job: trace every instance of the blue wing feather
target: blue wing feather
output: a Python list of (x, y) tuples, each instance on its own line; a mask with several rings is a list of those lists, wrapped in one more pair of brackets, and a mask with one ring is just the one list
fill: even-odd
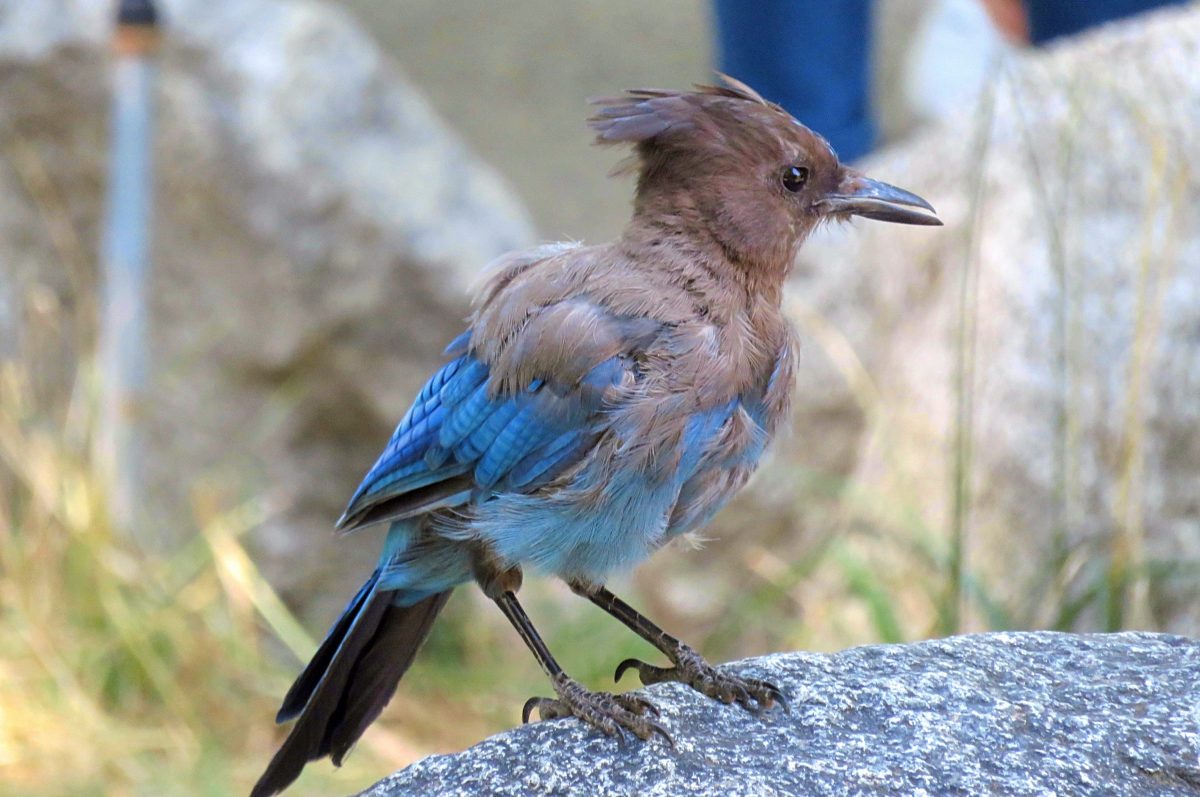
[(503, 483), (506, 488), (518, 491), (528, 491), (550, 480), (560, 467), (567, 463), (574, 461), (591, 445), (595, 435), (584, 430), (572, 430), (559, 435), (547, 444), (521, 458), (509, 472)]
[[(494, 396), (489, 393), (487, 366), (465, 351), (467, 338), (459, 338), (447, 351), (461, 353), (435, 373), (421, 390), (380, 457), (356, 491), (338, 527), (349, 528), (412, 515), (437, 507), (483, 497), (498, 489), (527, 491), (549, 480), (582, 455), (595, 437), (594, 426), (606, 391), (622, 379), (627, 365), (622, 357), (612, 357), (597, 364), (575, 385), (561, 385), (535, 378), (525, 390), (513, 395)], [(471, 473), (471, 489), (465, 489), (461, 478)]]
[(516, 400), (509, 400), (493, 407), (486, 417), (475, 428), (454, 450), (455, 458), (462, 462), (475, 462), (486, 452), (520, 408)]
[(461, 442), (497, 409), (497, 401), (489, 397), (487, 384), (485, 379), (467, 395), (450, 407), (449, 413), (442, 423), (437, 434), (436, 443), (427, 447), (424, 457), (430, 468), (439, 467), (448, 459)]
[(528, 401), (496, 436), (492, 443), (482, 455), (475, 471), (476, 480), (482, 486), (491, 488), (531, 450), (540, 447), (557, 435), (553, 424), (548, 424), (538, 416), (539, 403)]
[(338, 524), (339, 528), (355, 528), (355, 521), (372, 507), (407, 493), (465, 473), (470, 468), (457, 463), (428, 463), (425, 458), (431, 447), (435, 445), (446, 419), (463, 396), (472, 393), (486, 381), (488, 368), (469, 355), (464, 354), (448, 362), (431, 377), (419, 392), (412, 406), (398, 425), (382, 454), (360, 484)]

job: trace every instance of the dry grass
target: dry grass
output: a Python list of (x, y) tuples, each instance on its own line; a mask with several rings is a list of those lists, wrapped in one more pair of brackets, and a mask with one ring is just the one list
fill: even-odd
[[(57, 424), (34, 409), (26, 376), (11, 363), (0, 369), (0, 602), (4, 632), (0, 637), (0, 793), (16, 795), (244, 794), (279, 740), (270, 720), (296, 665), (264, 650), (266, 639), (304, 658), (315, 645), (257, 572), (238, 538), (256, 521), (254, 507), (202, 512), (190, 544), (168, 555), (149, 554), (126, 543), (107, 525), (102, 495), (83, 446), (70, 446), (69, 440), (86, 440), (86, 412), (70, 412)], [(337, 777), (328, 768), (312, 767), (297, 793), (345, 793), (425, 753), (428, 749), (380, 726)]]

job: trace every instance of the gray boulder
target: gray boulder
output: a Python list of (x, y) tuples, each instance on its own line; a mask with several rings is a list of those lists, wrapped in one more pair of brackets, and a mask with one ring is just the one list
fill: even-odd
[[(196, 526), (192, 515), (266, 494), (265, 523), (251, 539), (271, 577), (295, 597), (319, 580), (339, 602), (352, 585), (330, 584), (349, 569), (346, 557), (374, 558), (373, 545), (347, 546), (333, 554), (332, 522), (442, 348), (461, 328), (468, 284), (486, 261), (533, 238), (524, 213), (503, 182), (435, 116), (428, 104), (345, 13), (321, 4), (270, 0), (163, 0), (164, 35), (154, 157), (157, 169), (150, 341), (154, 376), (146, 420), (152, 438), (146, 490), (154, 517), (168, 539)], [(95, 334), (96, 259), (106, 166), (111, 3), (88, 0), (0, 0), (0, 126), (5, 164), (0, 173), (0, 356), (20, 358), (34, 367), (42, 407), (50, 412), (66, 399), (80, 354), (89, 351)]]
[(1051, 633), (995, 633), (905, 645), (860, 647), (835, 654), (777, 654), (728, 665), (732, 670), (775, 682), (788, 696), (791, 712), (773, 711), (761, 717), (713, 701), (677, 684), (652, 686), (644, 691), (660, 710), (677, 748), (610, 739), (572, 719), (533, 724), (496, 735), (461, 753), (429, 757), (376, 784), (359, 797), (481, 797), (485, 795), (637, 795), (641, 797), (831, 795), (1066, 797), (1180, 797), (1200, 795), (1200, 642), (1180, 637), (1133, 633), (1081, 636)]

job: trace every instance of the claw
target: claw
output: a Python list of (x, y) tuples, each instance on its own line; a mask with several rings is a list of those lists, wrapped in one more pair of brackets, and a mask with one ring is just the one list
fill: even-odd
[(666, 681), (680, 680), (676, 674), (677, 668), (662, 668), (634, 658), (630, 658), (623, 661), (617, 666), (614, 676), (614, 681), (619, 681), (625, 672), (631, 668), (637, 670), (642, 685), (649, 685)]
[[(614, 695), (614, 701), (626, 710), (640, 717), (647, 714), (656, 718), (661, 716), (659, 710), (649, 701), (630, 693)], [(663, 725), (653, 720), (643, 719), (639, 728), (634, 728), (633, 732), (644, 741), (648, 741), (653, 735), (660, 735), (674, 750), (675, 746), (674, 741)]]
[(674, 747), (674, 742), (663, 726), (649, 717), (659, 717), (659, 710), (649, 701), (632, 693), (616, 694), (586, 691), (579, 683), (561, 675), (553, 680), (558, 699), (535, 697), (528, 700), (521, 711), (524, 724), (529, 722), (535, 709), (543, 720), (574, 716), (611, 737), (615, 737), (620, 745), (625, 746), (630, 733), (644, 741), (656, 735), (661, 736)]
[(756, 690), (754, 696), (755, 700), (762, 709), (769, 709), (777, 705), (786, 713), (790, 713), (790, 707), (781, 690), (772, 683), (757, 679), (745, 679), (745, 682)]
[(616, 668), (614, 680), (618, 682), (629, 669), (637, 670), (641, 682), (645, 685), (666, 681), (676, 681), (689, 685), (694, 689), (727, 705), (736, 704), (757, 716), (778, 705), (788, 712), (788, 704), (781, 691), (775, 685), (762, 680), (729, 675), (713, 668), (691, 649), (686, 647), (676, 656), (671, 656), (676, 665), (670, 668), (661, 668), (634, 658), (625, 659)]
[(619, 682), (626, 671), (632, 667), (635, 668), (644, 663), (639, 660), (634, 658), (629, 658), (622, 661), (617, 665), (614, 676), (614, 682)]
[(743, 708), (756, 715), (761, 714), (765, 707), (746, 687), (740, 684), (735, 684), (734, 689), (734, 700)]
[(570, 709), (560, 700), (535, 696), (530, 698), (524, 705), (522, 711), (522, 724), (528, 724), (533, 711), (537, 709), (540, 721), (558, 719), (572, 715)]
[(626, 729), (618, 722), (610, 720), (609, 722), (603, 724), (601, 728), (608, 736), (615, 737), (619, 745), (624, 747), (627, 741), (627, 736)]
[(667, 730), (659, 723), (653, 721), (647, 720), (643, 728), (639, 731), (633, 731), (642, 741), (648, 742), (655, 736), (659, 737), (673, 749), (676, 748), (675, 742)]
[(522, 724), (529, 724), (533, 709), (538, 706), (540, 702), (544, 698), (536, 697), (531, 697), (526, 702), (523, 707), (521, 715), (522, 719)]
[(638, 715), (649, 714), (657, 718), (661, 716), (659, 711), (655, 705), (647, 700), (631, 693), (624, 693), (613, 697), (622, 707), (631, 712)]
[(673, 750), (677, 750), (676, 745), (673, 738), (665, 728), (655, 722), (652, 726), (654, 730), (668, 745)]

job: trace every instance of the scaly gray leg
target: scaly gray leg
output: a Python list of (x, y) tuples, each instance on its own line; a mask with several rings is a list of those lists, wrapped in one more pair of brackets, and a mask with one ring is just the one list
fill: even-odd
[(779, 689), (771, 683), (759, 679), (745, 678), (720, 671), (710, 665), (694, 649), (670, 635), (604, 587), (576, 582), (569, 584), (577, 594), (587, 598), (620, 621), (667, 656), (674, 666), (667, 668), (658, 667), (634, 658), (624, 660), (618, 665), (614, 678), (618, 681), (628, 669), (636, 669), (644, 685), (666, 681), (677, 681), (688, 685), (699, 692), (728, 704), (735, 703), (755, 713), (759, 713), (778, 704), (787, 710), (787, 703)]
[(576, 717), (610, 735), (619, 735), (628, 730), (644, 741), (657, 734), (673, 746), (673, 740), (662, 725), (650, 718), (659, 716), (657, 710), (647, 701), (635, 695), (592, 692), (565, 674), (542, 640), (518, 601), (513, 591), (505, 590), (492, 598), (520, 635), (552, 682), (557, 698), (534, 697), (527, 701), (522, 712), (523, 722), (528, 722), (535, 708), (543, 720), (571, 716)]

